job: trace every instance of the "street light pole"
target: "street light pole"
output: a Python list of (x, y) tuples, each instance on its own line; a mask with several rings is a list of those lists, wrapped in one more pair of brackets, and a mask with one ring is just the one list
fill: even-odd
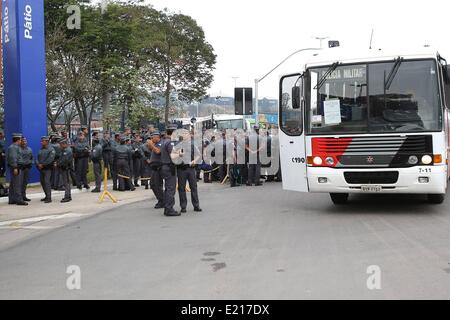
[(255, 125), (259, 127), (259, 109), (258, 98), (259, 100), (258, 91), (259, 83), (263, 80), (280, 66), (286, 61), (294, 55), (301, 52), (306, 51), (314, 51), (321, 50), (321, 48), (303, 48), (305, 49), (301, 49), (294, 52), (289, 55), (262, 77), (258, 79), (255, 79)]

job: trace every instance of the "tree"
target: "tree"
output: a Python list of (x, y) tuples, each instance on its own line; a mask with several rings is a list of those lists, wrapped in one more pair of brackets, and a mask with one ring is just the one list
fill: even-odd
[(205, 39), (204, 33), (201, 27), (191, 17), (181, 14), (173, 14), (165, 11), (160, 14), (158, 25), (159, 34), (157, 40), (152, 48), (153, 58), (151, 62), (153, 68), (158, 74), (160, 80), (159, 87), (165, 98), (165, 111), (164, 118), (166, 125), (168, 124), (171, 92), (177, 91), (180, 100), (193, 101), (205, 95), (213, 80), (212, 70), (213, 72), (216, 61), (216, 56), (212, 47)]

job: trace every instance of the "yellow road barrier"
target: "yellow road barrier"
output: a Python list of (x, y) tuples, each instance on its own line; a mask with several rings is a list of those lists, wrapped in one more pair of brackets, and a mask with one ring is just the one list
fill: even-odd
[(105, 196), (107, 196), (111, 199), (113, 203), (117, 203), (117, 199), (107, 190), (107, 184), (108, 170), (109, 169), (105, 168), (104, 173), (104, 189), (99, 199), (99, 203), (102, 203), (104, 200)]

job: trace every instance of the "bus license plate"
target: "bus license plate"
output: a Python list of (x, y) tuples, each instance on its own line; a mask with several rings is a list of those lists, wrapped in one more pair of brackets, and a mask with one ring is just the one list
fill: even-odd
[(364, 192), (373, 193), (380, 192), (382, 191), (382, 187), (377, 185), (365, 185), (361, 186), (361, 191)]

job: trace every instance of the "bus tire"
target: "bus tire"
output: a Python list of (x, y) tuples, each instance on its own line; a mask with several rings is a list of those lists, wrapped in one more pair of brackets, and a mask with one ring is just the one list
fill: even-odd
[(443, 203), (444, 199), (445, 199), (445, 195), (443, 194), (428, 194), (428, 202), (434, 204), (439, 204)]
[(330, 193), (330, 195), (332, 202), (336, 205), (341, 205), (347, 203), (349, 195), (348, 193)]

